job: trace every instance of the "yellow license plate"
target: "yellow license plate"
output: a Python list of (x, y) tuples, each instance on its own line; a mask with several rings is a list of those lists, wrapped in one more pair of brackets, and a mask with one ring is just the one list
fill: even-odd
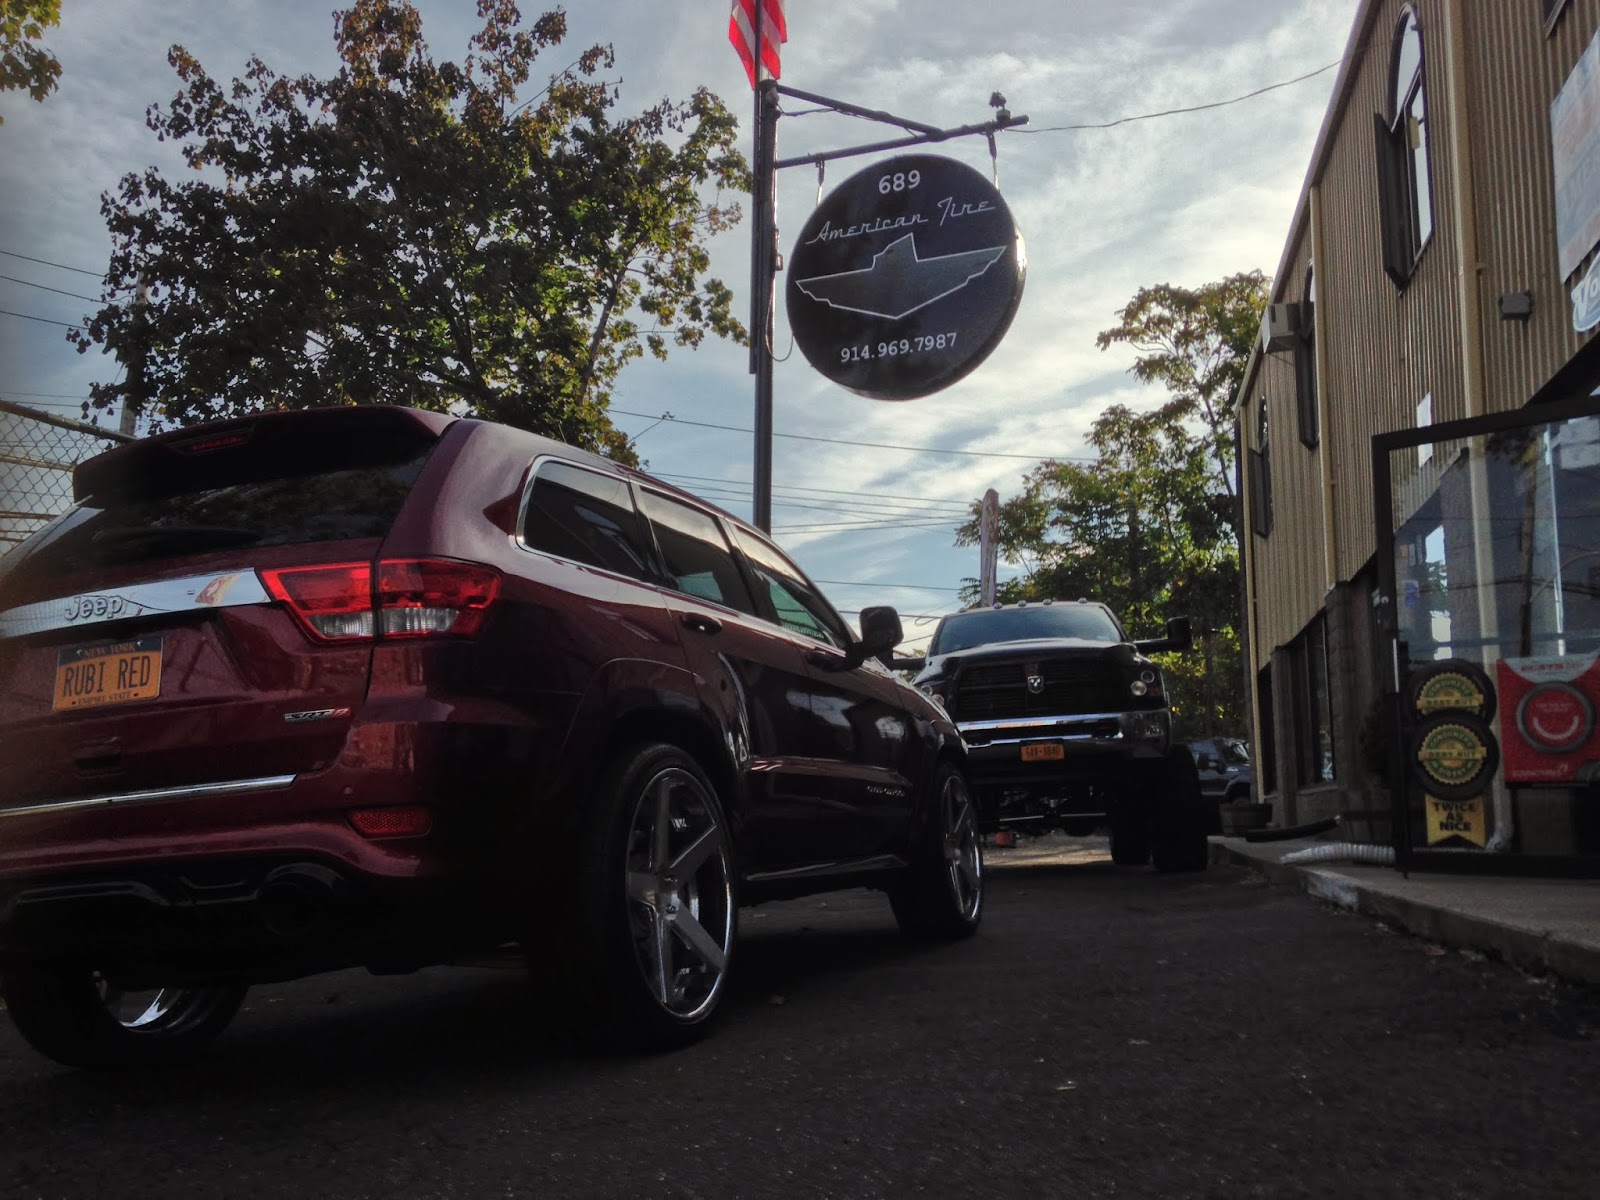
[(1021, 746), (1021, 757), (1023, 762), (1064, 760), (1064, 747), (1058, 743), (1034, 743)]
[(127, 642), (76, 648), (61, 652), (58, 658), (53, 704), (54, 711), (111, 705), (156, 698), (160, 693), (162, 637), (148, 637)]

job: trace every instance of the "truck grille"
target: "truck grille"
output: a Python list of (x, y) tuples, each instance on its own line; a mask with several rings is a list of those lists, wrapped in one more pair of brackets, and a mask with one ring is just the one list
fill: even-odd
[(1028, 663), (979, 664), (963, 669), (956, 680), (955, 691), (947, 703), (952, 716), (958, 722), (1055, 715), (1070, 715), (1117, 710), (1123, 707), (1116, 667), (1103, 661), (1062, 660), (1037, 664), (1044, 685), (1038, 694), (1027, 690)]

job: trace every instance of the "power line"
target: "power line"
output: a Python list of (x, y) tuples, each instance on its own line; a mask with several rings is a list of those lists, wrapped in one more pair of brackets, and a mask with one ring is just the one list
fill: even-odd
[(1341, 65), (1342, 58), (1295, 78), (1270, 84), (1234, 98), (1208, 103), (1128, 116), (1104, 123), (1085, 123), (1038, 128), (1012, 129), (1006, 132), (1032, 134), (1065, 131), (1107, 129), (1130, 123), (1210, 110), (1237, 104), (1264, 94), (1309, 80)]
[(70, 323), (34, 316), (29, 314), (19, 313), (4, 309), (0, 309), (0, 314), (43, 323), (48, 323), (70, 329), (85, 328), (81, 323)]
[[(937, 497), (915, 496), (862, 492), (853, 490), (820, 488), (800, 485), (774, 485), (774, 491), (797, 492), (820, 492), (825, 494), (900, 500), (921, 501), (948, 505), (961, 508), (963, 512), (971, 512), (965, 503), (957, 501), (948, 501)], [(735, 484), (748, 489), (753, 486), (751, 481), (660, 472), (651, 472), (658, 477), (665, 479), (679, 479), (713, 483)]]
[(781, 533), (860, 532), (884, 530), (937, 530), (954, 531), (955, 526), (952, 522), (941, 520), (882, 521), (884, 522), (868, 521), (824, 523), (810, 525), (773, 527), (772, 533)]
[[(813, 496), (798, 497), (776, 496), (773, 500), (774, 506), (850, 515), (861, 515), (875, 518), (896, 516), (917, 517), (937, 517), (944, 520), (965, 520), (969, 515), (964, 511), (958, 514), (933, 507), (866, 501), (855, 504), (842, 500)], [(726, 502), (751, 499), (751, 492), (700, 485), (688, 489), (705, 498)]]
[(0, 274), (0, 280), (4, 280), (82, 300), (88, 301), (92, 303), (101, 303), (100, 299), (66, 291), (9, 275)]
[[(1095, 463), (1095, 458), (976, 451), (879, 443), (775, 432), (774, 437), (823, 443), (914, 452), (1023, 460), (1037, 462), (1048, 459), (1058, 462)], [(679, 424), (744, 433), (754, 433), (751, 428), (696, 421), (664, 414), (650, 414), (616, 408), (610, 408), (613, 413)]]
[(38, 258), (12, 251), (0, 249), (0, 255), (16, 258), (42, 265), (54, 267), (68, 271), (87, 275), (100, 279), (105, 279), (104, 273), (89, 270)]
[(956, 588), (909, 584), (866, 581), (845, 581), (817, 579), (812, 581), (820, 585), (837, 586), (868, 587), (892, 589), (921, 590), (931, 592), (946, 592), (959, 594), (962, 589)]

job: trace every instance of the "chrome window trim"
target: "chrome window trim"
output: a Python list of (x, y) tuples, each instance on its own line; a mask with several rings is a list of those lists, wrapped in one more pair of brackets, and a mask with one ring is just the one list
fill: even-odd
[(283, 790), (293, 785), (298, 776), (291, 774), (240, 780), (136, 791), (45, 802), (0, 810), (0, 819), (12, 817), (74, 811), (83, 809), (201, 798), (214, 795), (244, 795)]
[(268, 603), (272, 600), (252, 568), (227, 572), (192, 576), (80, 593), (27, 604), (0, 612), (0, 640), (65, 629), (87, 629), (140, 617)]

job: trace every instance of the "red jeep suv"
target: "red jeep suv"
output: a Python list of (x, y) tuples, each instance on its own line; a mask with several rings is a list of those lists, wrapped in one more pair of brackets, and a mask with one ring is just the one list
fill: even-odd
[(740, 905), (845, 887), (882, 888), (906, 932), (950, 939), (974, 932), (982, 909), (982, 861), (959, 735), (941, 708), (879, 665), (901, 634), (893, 608), (864, 610), (858, 639), (795, 564), (752, 526), (634, 470), (514, 428), (392, 406), (280, 412), (179, 430), (111, 450), (76, 469), (77, 505), (0, 561), (0, 980), (11, 1020), (43, 1054), (75, 1066), (151, 1065), (198, 1050), (224, 1028), (250, 985), (355, 965), (393, 973), (517, 943), (535, 981), (529, 1010), (605, 1011), (614, 1032), (646, 1047), (682, 1044), (702, 1031), (725, 993)]

